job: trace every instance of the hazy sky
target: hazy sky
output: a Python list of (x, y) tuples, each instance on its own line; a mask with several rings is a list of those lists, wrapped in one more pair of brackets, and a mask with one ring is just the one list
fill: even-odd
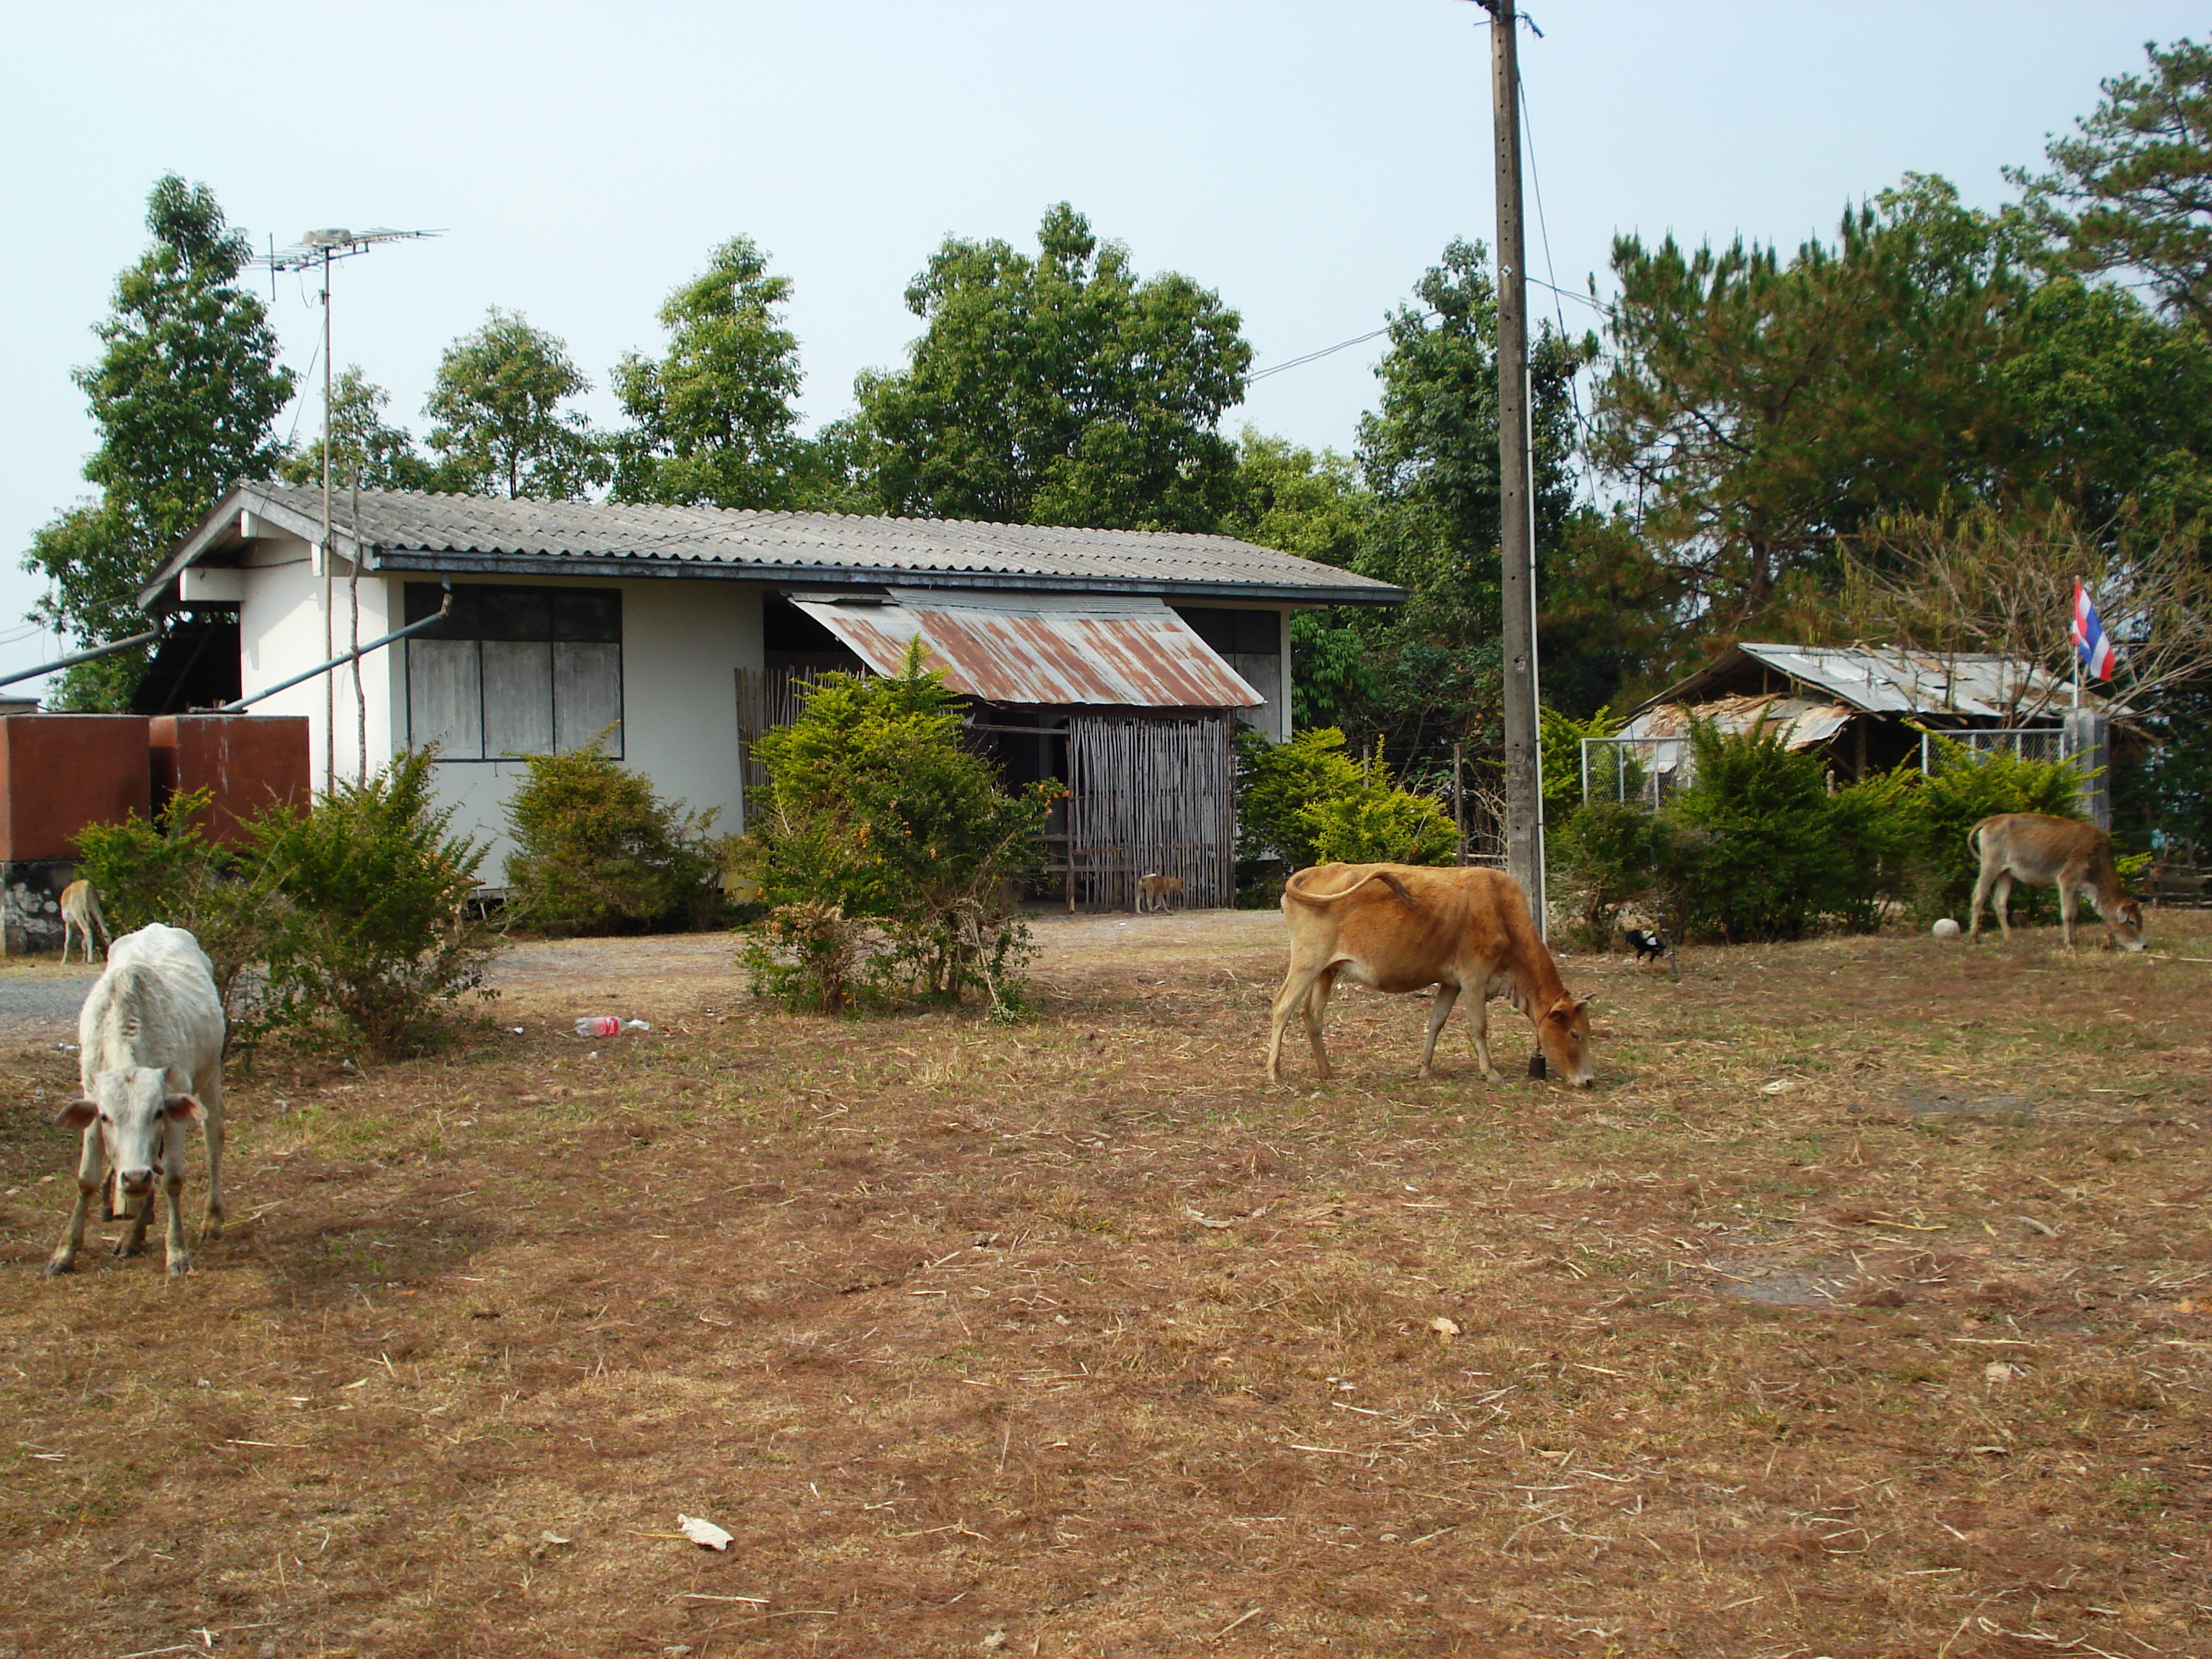
[[(1466, 0), (1184, 0), (660, 4), (138, 4), (3, 2), (0, 93), (7, 258), (0, 287), (0, 669), (44, 660), (52, 642), (9, 625), (40, 590), (18, 562), (33, 529), (86, 491), (77, 471), (95, 436), (69, 369), (92, 360), (114, 274), (143, 251), (144, 197), (164, 169), (206, 184), (259, 246), (317, 226), (444, 228), (439, 240), (383, 247), (339, 268), (334, 355), (393, 392), (391, 416), (415, 427), (441, 350), (496, 304), (561, 337), (594, 382), (593, 416), (615, 418), (606, 373), (625, 350), (659, 349), (658, 306), (721, 239), (748, 233), (793, 281), (810, 422), (844, 411), (855, 370), (897, 365), (918, 327), (901, 294), (946, 233), (1030, 245), (1045, 205), (1068, 199), (1146, 270), (1181, 270), (1240, 309), (1261, 369), (1376, 328), (1453, 236), (1492, 240), (1487, 15)], [(1844, 205), (1916, 171), (1945, 174), (1978, 206), (2003, 200), (2002, 165), (2039, 162), (2045, 139), (2093, 108), (2101, 78), (2140, 70), (2144, 44), (2205, 32), (2203, 8), (2162, 0), (1524, 0), (1543, 38), (1522, 35), (1530, 149), (1557, 282), (1580, 292), (1620, 232), (1796, 242), (1832, 234)], [(1346, 450), (1374, 389), (1375, 342), (1261, 381), (1230, 422)], [(308, 280), (281, 277), (272, 313), (291, 364), (309, 369), (320, 331)], [(1560, 301), (1569, 325), (1595, 322), (1589, 308)], [(1531, 270), (1547, 269), (1532, 213)]]

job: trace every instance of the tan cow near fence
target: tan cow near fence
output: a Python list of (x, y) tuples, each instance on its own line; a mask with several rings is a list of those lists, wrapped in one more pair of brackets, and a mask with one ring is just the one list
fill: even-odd
[(1289, 1020), (1302, 1009), (1319, 1077), (1332, 1075), (1322, 1030), (1330, 993), (1340, 976), (1388, 994), (1435, 989), (1418, 1075), (1428, 1074), (1439, 1034), (1462, 990), (1472, 994), (1468, 1022), (1476, 1056), (1486, 1079), (1500, 1082), (1487, 1042), (1486, 1000), (1502, 994), (1532, 1020), (1548, 1069), (1577, 1087), (1594, 1084), (1587, 1000), (1567, 994), (1548, 951), (1536, 933), (1522, 890), (1510, 877), (1487, 868), (1331, 864), (1297, 872), (1286, 885), (1282, 903), (1291, 937), (1291, 963), (1273, 1006), (1267, 1062), (1270, 1079), (1281, 1081), (1280, 1048)]
[(95, 959), (93, 953), (94, 929), (98, 929), (103, 951), (111, 938), (99, 904), (97, 891), (88, 880), (80, 878), (69, 884), (60, 895), (59, 908), (63, 921), (64, 941), (61, 961), (67, 963), (72, 932), (82, 940), (87, 963)]
[(2086, 822), (2034, 813), (2014, 813), (1985, 817), (1969, 831), (1968, 839), (1980, 862), (1970, 915), (1969, 943), (1978, 939), (1984, 904), (1994, 891), (1994, 910), (2005, 939), (2010, 940), (2007, 906), (2014, 881), (2057, 886), (2067, 950), (2075, 951), (2074, 932), (2080, 894), (2087, 893), (2114, 944), (2130, 951), (2144, 950), (2140, 906), (2122, 889), (2109, 834)]

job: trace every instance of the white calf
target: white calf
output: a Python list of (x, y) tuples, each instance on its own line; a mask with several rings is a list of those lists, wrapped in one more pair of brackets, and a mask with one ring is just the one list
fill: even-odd
[(222, 1216), (221, 1165), (223, 1144), (222, 1060), (226, 1026), (209, 960), (190, 932), (155, 923), (112, 941), (106, 969), (88, 994), (80, 1017), (82, 1097), (64, 1107), (56, 1122), (82, 1131), (76, 1200), (65, 1233), (46, 1267), (51, 1275), (72, 1270), (93, 1194), (104, 1185), (103, 1158), (134, 1212), (118, 1255), (142, 1252), (158, 1181), (167, 1204), (167, 1266), (171, 1276), (191, 1271), (181, 1207), (186, 1126), (204, 1124), (210, 1162), (204, 1233), (219, 1231)]

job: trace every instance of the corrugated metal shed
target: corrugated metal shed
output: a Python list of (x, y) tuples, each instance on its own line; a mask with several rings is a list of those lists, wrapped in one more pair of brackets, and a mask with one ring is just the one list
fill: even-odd
[(1756, 665), (1820, 691), (1856, 710), (1874, 714), (2006, 720), (2032, 717), (2055, 721), (2070, 698), (2070, 684), (2027, 663), (1987, 653), (1942, 653), (1894, 647), (1823, 647), (1742, 641), (1713, 663), (1648, 700), (1636, 713), (1665, 704), (1692, 702)]
[(1648, 708), (1624, 725), (1617, 736), (1633, 739), (1665, 739), (1683, 736), (1690, 713), (1731, 734), (1757, 728), (1778, 733), (1785, 747), (1793, 750), (1811, 748), (1836, 736), (1858, 712), (1847, 706), (1791, 696), (1753, 695), (1723, 698), (1688, 709), (1678, 702)]
[(794, 596), (799, 608), (831, 630), (872, 668), (888, 674), (900, 669), (911, 641), (918, 638), (952, 690), (1001, 704), (1219, 708), (1258, 707), (1265, 701), (1161, 600), (1085, 595), (963, 594), (955, 597), (931, 590), (892, 589), (886, 602), (872, 603), (828, 596)]
[[(653, 505), (547, 501), (367, 489), (337, 501), (333, 536), (341, 557), (362, 550), (368, 569), (514, 574), (793, 579), (823, 585), (864, 584), (1126, 592), (1266, 599), (1316, 605), (1399, 603), (1403, 590), (1313, 561), (1221, 536)], [(256, 483), (235, 487), (182, 544), (141, 595), (141, 605), (157, 611), (171, 602), (179, 572), (192, 563), (236, 563), (245, 544), (240, 514), (312, 542), (319, 537), (320, 491), (305, 487)]]

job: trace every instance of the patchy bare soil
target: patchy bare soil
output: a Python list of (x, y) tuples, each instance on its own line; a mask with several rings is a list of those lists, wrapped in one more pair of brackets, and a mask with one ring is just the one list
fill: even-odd
[[(1282, 966), (1274, 915), (1044, 920), (1036, 1019), (1009, 1028), (943, 1018), (845, 1023), (763, 1013), (713, 939), (526, 947), (509, 957), (490, 1024), (444, 1057), (362, 1075), (268, 1060), (233, 1077), (229, 1230), (173, 1284), (155, 1256), (40, 1276), (65, 1212), (71, 1141), (46, 1121), (75, 1079), (54, 1032), (18, 1031), (0, 1066), (0, 1655), (524, 1656), (1334, 1654), (1865, 1656), (2212, 1654), (2212, 1457), (2203, 1437), (2212, 1335), (2212, 916), (2159, 918), (2156, 959), (1887, 938), (1686, 955), (1679, 986), (1611, 958), (1565, 963), (1570, 986), (1600, 991), (1600, 1088), (1481, 1085), (1456, 1034), (1439, 1077), (1411, 1080), (1425, 1005), (1346, 991), (1331, 1019), (1339, 1080), (1271, 1091), (1259, 1075), (1267, 1001)], [(586, 1011), (652, 1018), (653, 1035), (586, 1043), (564, 1033)], [(734, 1534), (726, 1553), (684, 1540), (679, 1513)], [(1525, 1025), (1501, 1012), (1504, 1054), (1526, 1053)]]

